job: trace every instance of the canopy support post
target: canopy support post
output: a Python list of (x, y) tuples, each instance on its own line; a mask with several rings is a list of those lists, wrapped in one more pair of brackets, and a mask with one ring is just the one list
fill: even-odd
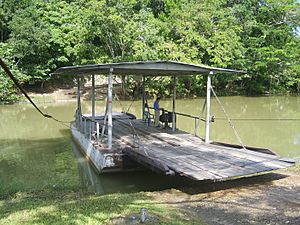
[(142, 119), (144, 122), (145, 118), (145, 76), (142, 76)]
[(211, 99), (211, 76), (213, 75), (213, 71), (210, 71), (207, 78), (207, 88), (206, 105), (207, 105), (206, 110), (207, 108), (206, 113), (205, 130), (205, 143), (209, 143), (210, 141), (210, 117)]
[(92, 78), (92, 91), (91, 95), (92, 94), (91, 98), (92, 104), (92, 114), (91, 129), (91, 133), (94, 132), (94, 128), (95, 114), (95, 76), (93, 73)]
[(177, 81), (176, 76), (173, 76), (173, 99), (172, 114), (172, 131), (175, 132), (176, 130), (176, 114), (175, 110), (176, 106), (176, 89)]
[(77, 111), (76, 116), (77, 118), (76, 119), (77, 123), (77, 127), (80, 131), (81, 125), (81, 103), (80, 88), (80, 80), (79, 76), (76, 77), (77, 83)]
[(112, 78), (113, 68), (110, 68), (108, 76), (108, 94), (107, 98), (108, 116), (108, 149), (112, 149), (112, 116), (112, 95), (113, 87)]

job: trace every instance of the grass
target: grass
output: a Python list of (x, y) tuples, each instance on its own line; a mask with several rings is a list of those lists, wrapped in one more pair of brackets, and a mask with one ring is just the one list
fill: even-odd
[[(203, 224), (194, 218), (191, 218), (191, 215), (187, 216), (181, 211), (166, 204), (155, 202), (152, 198), (153, 194), (148, 192), (128, 193), (117, 193), (105, 195), (96, 195), (78, 190), (77, 191), (70, 189), (60, 190), (46, 189), (48, 190), (28, 192), (23, 191), (0, 197), (0, 224), (92, 224), (139, 224), (139, 220), (132, 220), (131, 216), (137, 216), (141, 208), (146, 208), (150, 216), (156, 219), (147, 222), (144, 224), (164, 224), (168, 225), (195, 224)], [(289, 168), (289, 170), (300, 173), (300, 166), (299, 162), (296, 166)]]
[(185, 224), (199, 224), (199, 222), (188, 218), (179, 210), (166, 205), (153, 202), (147, 192), (132, 193), (130, 194), (119, 193), (99, 196), (81, 192), (54, 192), (49, 190), (40, 192), (25, 192), (17, 193), (4, 199), (0, 200), (0, 224), (115, 224), (114, 219), (121, 217), (126, 217), (130, 219), (130, 215), (138, 214), (141, 208), (146, 208), (149, 214), (156, 218), (155, 221), (146, 222), (145, 224), (172, 224), (176, 225)]
[[(46, 189), (48, 190), (28, 192), (23, 191), (0, 197), (0, 224), (92, 224), (140, 224), (138, 220), (132, 220), (131, 216), (137, 216), (141, 208), (146, 208), (148, 212), (155, 219), (144, 224), (164, 224), (168, 225), (195, 224), (204, 224), (191, 217), (191, 215), (187, 216), (181, 211), (166, 204), (157, 203), (152, 199), (153, 193), (146, 192), (130, 193), (117, 193), (105, 195), (96, 195), (78, 190), (60, 190)], [(296, 166), (289, 168), (289, 170), (300, 173), (300, 166), (299, 162)], [(117, 220), (120, 218), (126, 218), (122, 220)]]

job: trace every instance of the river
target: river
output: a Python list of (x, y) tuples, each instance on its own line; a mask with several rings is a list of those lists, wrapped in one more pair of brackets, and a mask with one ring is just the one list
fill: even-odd
[[(106, 193), (120, 191), (154, 190), (172, 187), (178, 181), (147, 171), (138, 172), (97, 175), (84, 158), (78, 151), (77, 147), (73, 144), (67, 123), (63, 124), (44, 118), (29, 104), (17, 104), (15, 105), (0, 105), (0, 195), (24, 191), (47, 189), (56, 190), (64, 189), (76, 190), (81, 189), (99, 193)], [(291, 157), (300, 157), (300, 120), (285, 120), (292, 118), (300, 118), (300, 96), (243, 97), (239, 96), (232, 97), (221, 97), (220, 99), (227, 114), (234, 119), (248, 119), (259, 118), (268, 120), (231, 120), (244, 145), (269, 148), (282, 156)], [(212, 113), (216, 118), (211, 128), (211, 139), (224, 142), (239, 143), (221, 108), (215, 99), (212, 99)], [(76, 105), (74, 101), (52, 103), (40, 103), (41, 108), (47, 113), (52, 115), (58, 119), (66, 122), (73, 120)], [(202, 115), (203, 97), (193, 99), (183, 99), (177, 100), (176, 111), (197, 116)], [(189, 132), (194, 133), (194, 119), (178, 116), (178, 128)], [(114, 102), (113, 109), (117, 111), (125, 110), (131, 105), (130, 100), (120, 102)], [(129, 112), (141, 117), (141, 101), (134, 101)], [(170, 110), (172, 105), (171, 100), (162, 100), (159, 106)], [(91, 106), (90, 102), (83, 102), (83, 111), (89, 114)], [(103, 111), (105, 104), (101, 101), (97, 101), (96, 108), (98, 112)], [(204, 137), (204, 124), (200, 123), (197, 133)], [(154, 103), (150, 99), (149, 104)]]

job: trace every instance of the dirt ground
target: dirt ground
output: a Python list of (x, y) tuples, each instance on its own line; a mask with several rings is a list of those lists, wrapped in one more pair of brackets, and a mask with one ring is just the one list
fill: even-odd
[(183, 211), (187, 218), (193, 218), (210, 225), (221, 225), (268, 224), (272, 225), (287, 224), (300, 225), (300, 177), (299, 173), (287, 170), (283, 170), (278, 173), (272, 173), (259, 176), (218, 183), (200, 185), (192, 188), (184, 188), (181, 190), (174, 189), (153, 193), (153, 198), (158, 202), (176, 207)]
[[(72, 101), (76, 101), (77, 95), (77, 85), (63, 88), (53, 88), (52, 86), (43, 88), (31, 88), (33, 89), (27, 88), (26, 90), (30, 97), (34, 98), (35, 101), (42, 101), (51, 102), (59, 102)], [(101, 79), (101, 77), (96, 77), (95, 81), (97, 85), (95, 87), (96, 96), (96, 100), (102, 100), (106, 98), (107, 92), (107, 87), (106, 80)], [(86, 85), (80, 87), (81, 95), (82, 100), (91, 100), (91, 94), (92, 89), (91, 84), (91, 80), (84, 84)], [(113, 92), (121, 98), (122, 89), (120, 80), (117, 79), (113, 81)]]

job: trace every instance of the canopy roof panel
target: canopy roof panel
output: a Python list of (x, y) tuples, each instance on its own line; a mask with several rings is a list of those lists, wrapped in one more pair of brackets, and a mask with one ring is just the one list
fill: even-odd
[(118, 75), (137, 75), (141, 76), (145, 75), (152, 76), (167, 76), (171, 75), (174, 76), (185, 75), (189, 75), (208, 74), (209, 72), (218, 73), (246, 73), (242, 71), (230, 69), (216, 68), (202, 65), (190, 64), (181, 62), (169, 61), (138, 61), (134, 62), (125, 62), (102, 64), (84, 65), (76, 66), (72, 66), (62, 67), (56, 70), (53, 74), (56, 75), (90, 75), (94, 74), (96, 75), (105, 74), (105, 75), (109, 73), (110, 68), (113, 68), (113, 74)]

